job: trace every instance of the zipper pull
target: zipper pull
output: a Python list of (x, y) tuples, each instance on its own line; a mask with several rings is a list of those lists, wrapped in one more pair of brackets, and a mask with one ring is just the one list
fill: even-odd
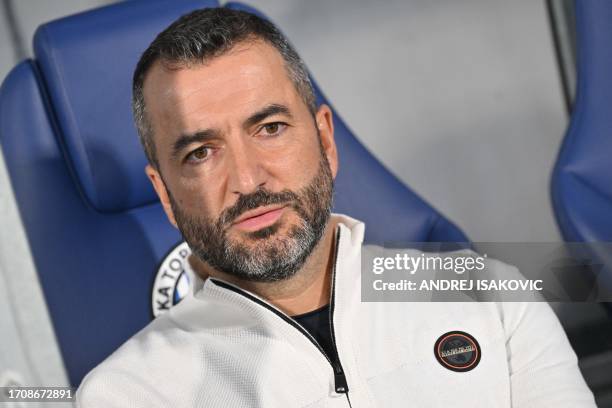
[(342, 370), (340, 366), (336, 366), (334, 372), (335, 387), (335, 391), (338, 393), (346, 393), (349, 391), (348, 386), (345, 375)]

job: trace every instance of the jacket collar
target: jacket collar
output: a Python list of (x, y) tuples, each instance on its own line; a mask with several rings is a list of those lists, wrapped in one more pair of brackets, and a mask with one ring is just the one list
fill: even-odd
[[(330, 223), (336, 223), (336, 234), (341, 234), (337, 243), (336, 254), (336, 267), (342, 270), (345, 265), (350, 258), (360, 255), (360, 253), (355, 254), (355, 250), (360, 251), (364, 238), (365, 224), (358, 220), (343, 214), (336, 213), (332, 213), (330, 219)], [(194, 281), (191, 287), (191, 295), (195, 295), (204, 288), (206, 282), (195, 273), (193, 277)], [(235, 286), (218, 278), (210, 278), (218, 282), (224, 282), (228, 285)], [(242, 289), (242, 290), (256, 296), (252, 293)], [(337, 277), (338, 281), (342, 277)]]
[[(286, 316), (282, 311), (258, 295), (217, 278), (210, 278), (205, 281), (195, 275), (191, 293), (179, 304), (170, 310), (169, 317), (185, 328), (195, 329), (205, 327), (209, 324), (220, 329), (230, 323), (233, 327), (240, 322), (249, 326), (253, 324), (253, 318), (266, 320), (270, 318), (269, 314), (271, 310)], [(342, 327), (349, 317), (350, 309), (346, 306), (355, 301), (359, 302), (361, 292), (360, 285), (361, 281), (360, 276), (361, 246), (363, 242), (365, 227), (364, 223), (343, 214), (331, 214), (330, 222), (336, 222), (336, 232), (338, 236), (336, 248), (335, 273), (332, 292), (335, 297), (335, 323), (339, 332), (344, 331)], [(204, 311), (210, 308), (211, 312)]]

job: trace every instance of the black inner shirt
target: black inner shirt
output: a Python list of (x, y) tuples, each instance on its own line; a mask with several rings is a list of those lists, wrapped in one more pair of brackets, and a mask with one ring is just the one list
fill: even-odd
[(329, 304), (320, 308), (300, 315), (292, 316), (292, 318), (307, 330), (315, 339), (323, 349), (331, 361), (336, 365), (338, 358), (334, 348), (330, 329), (329, 310)]

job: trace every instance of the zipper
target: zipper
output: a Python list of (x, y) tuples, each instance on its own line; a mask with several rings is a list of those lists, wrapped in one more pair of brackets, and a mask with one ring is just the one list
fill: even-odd
[(334, 351), (339, 360), (336, 365), (327, 354), (322, 347), (311, 334), (292, 318), (275, 307), (243, 290), (241, 288), (215, 278), (208, 278), (216, 285), (237, 293), (266, 308), (272, 312), (306, 336), (328, 361), (333, 370), (334, 376), (334, 386), (336, 393), (342, 394), (346, 394), (349, 405), (351, 407), (350, 399), (348, 393), (349, 390), (345, 374), (341, 364), (339, 355), (336, 344), (334, 327), (333, 322), (333, 316), (335, 296), (335, 280), (339, 245), (340, 241), (340, 229), (337, 228), (331, 284), (331, 294), (329, 311), (330, 331)]
[(336, 275), (340, 238), (340, 228), (338, 228), (336, 238), (331, 281), (331, 290), (330, 288), (331, 295), (329, 313), (330, 332), (334, 351), (337, 357), (337, 365), (334, 369), (335, 389), (337, 393), (345, 393), (348, 401), (349, 407), (352, 407), (348, 393), (349, 390), (344, 371), (342, 367), (336, 343), (335, 333), (333, 321), (335, 302), (335, 297)]

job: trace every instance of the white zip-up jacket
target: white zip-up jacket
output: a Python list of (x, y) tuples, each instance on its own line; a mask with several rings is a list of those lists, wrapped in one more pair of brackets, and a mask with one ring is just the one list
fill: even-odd
[[(364, 224), (349, 217), (333, 214), (337, 221), (335, 265), (333, 269), (330, 310), (331, 333), (341, 363), (334, 367), (313, 338), (289, 316), (256, 295), (214, 278), (196, 282), (193, 293), (172, 309), (149, 324), (85, 377), (77, 393), (77, 406), (84, 408), (224, 407), (349, 407), (353, 408), (432, 407), (557, 407), (595, 407), (594, 400), (579, 371), (576, 357), (558, 320), (547, 303), (442, 302), (380, 303), (361, 303), (361, 258)], [(469, 371), (457, 371), (436, 357), (434, 347), (445, 342), (445, 334), (457, 331), (467, 334), (455, 346), (479, 346), (465, 355), (476, 356)]]

